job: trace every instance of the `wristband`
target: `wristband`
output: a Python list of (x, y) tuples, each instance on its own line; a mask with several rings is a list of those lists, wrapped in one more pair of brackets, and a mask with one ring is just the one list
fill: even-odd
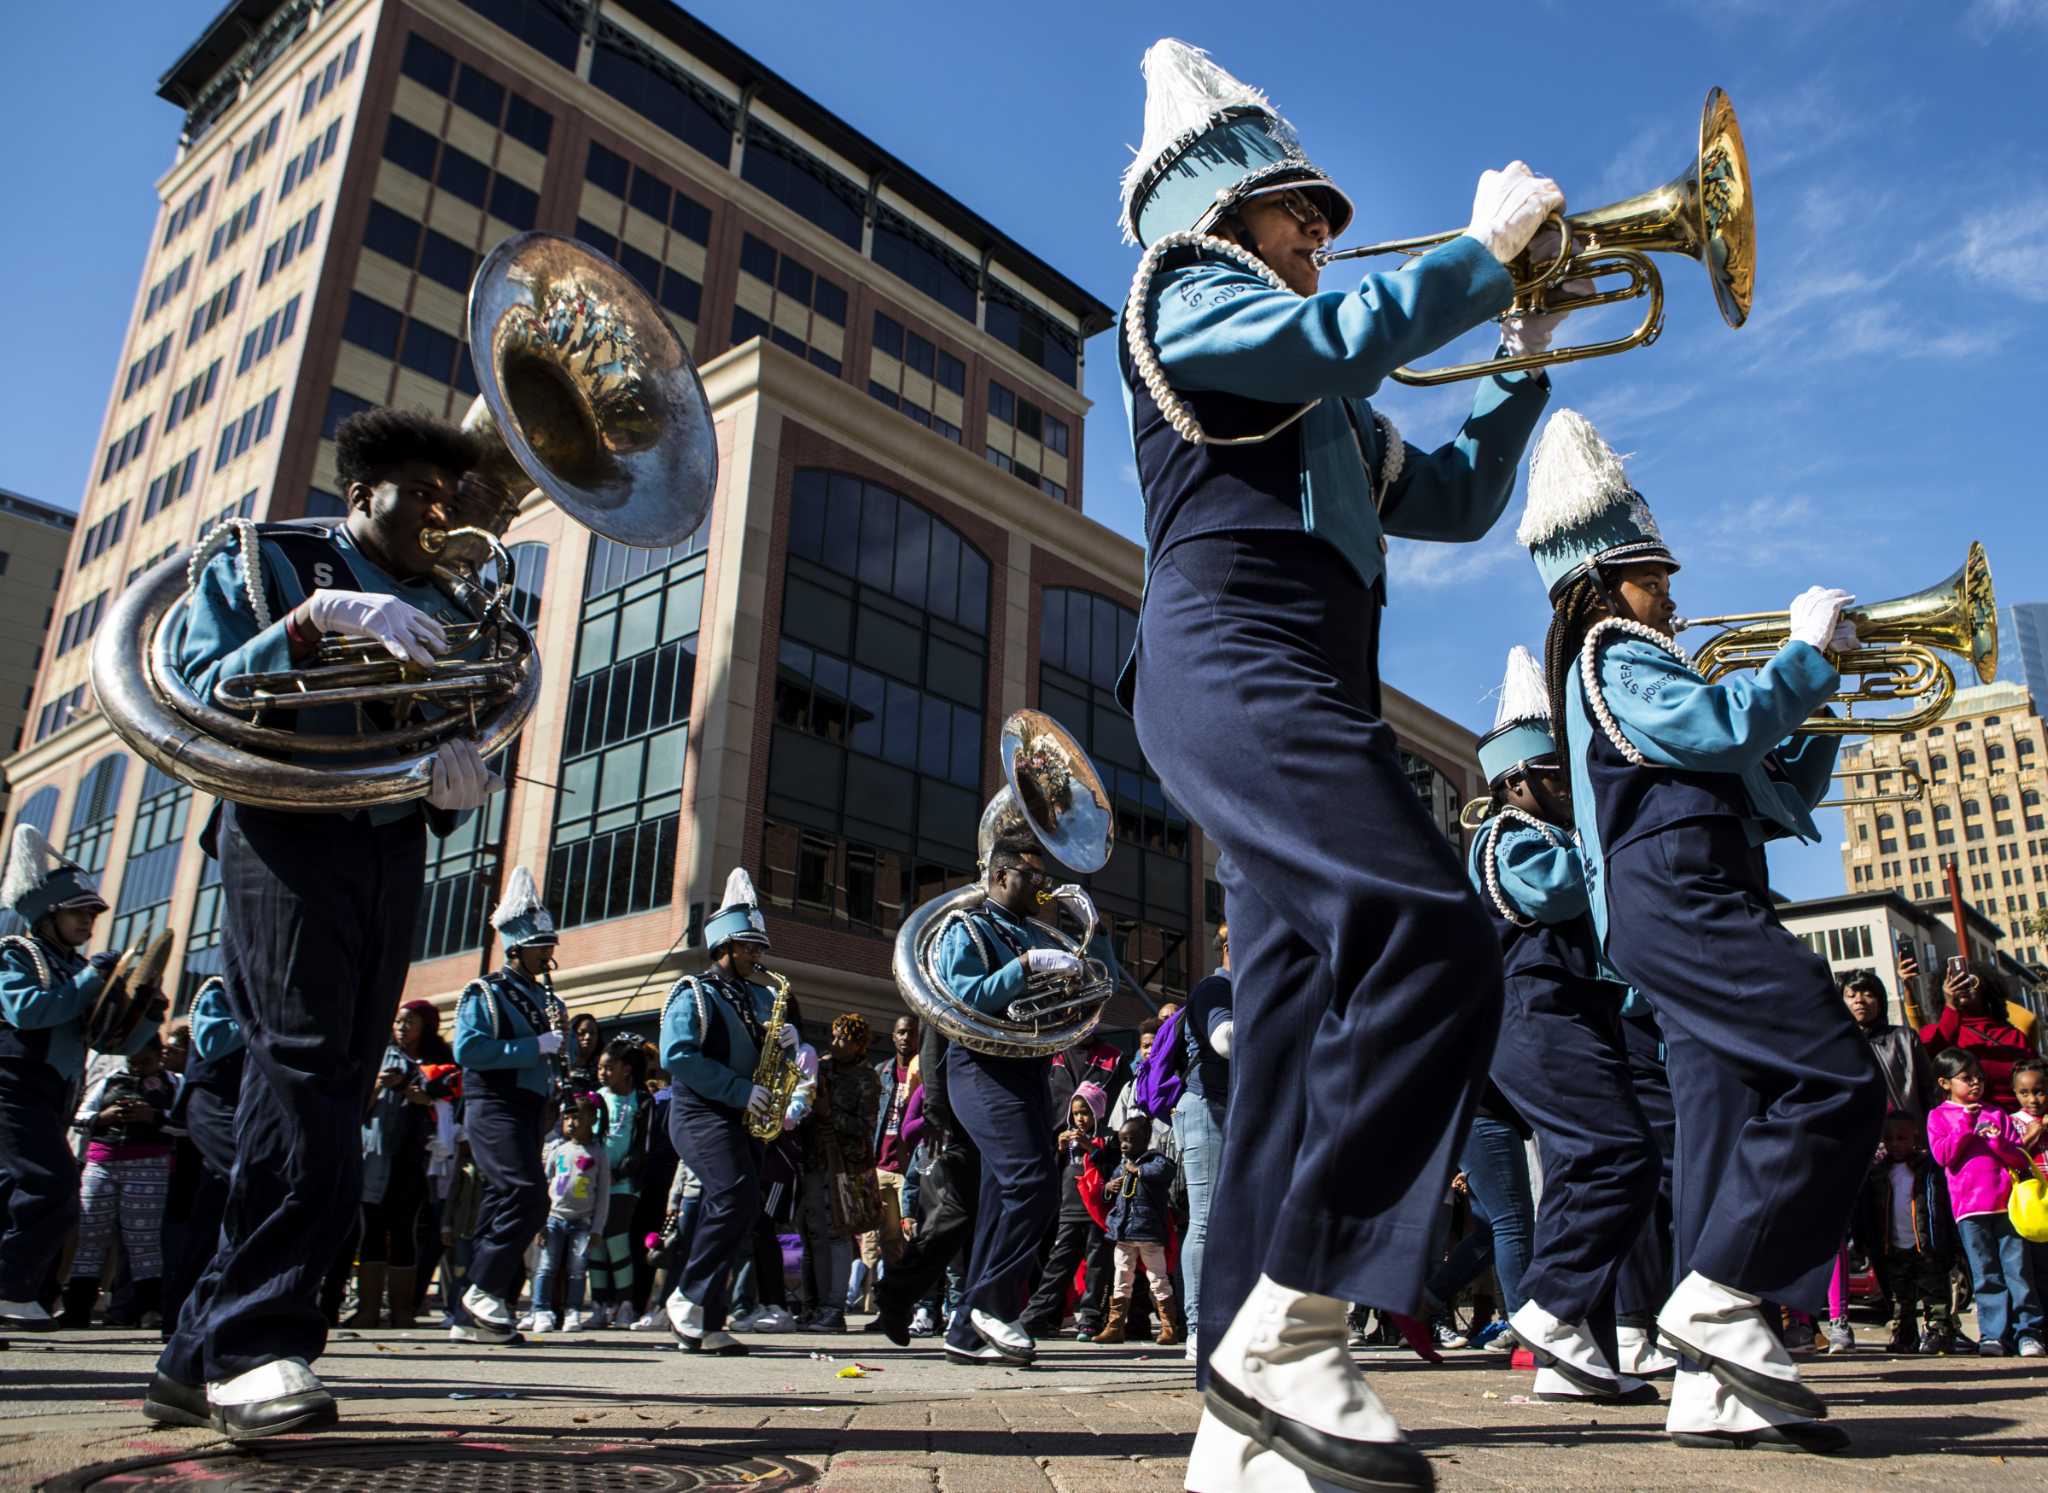
[(289, 649), (295, 659), (317, 652), (321, 638), (321, 632), (303, 608), (295, 608), (285, 619), (285, 633)]

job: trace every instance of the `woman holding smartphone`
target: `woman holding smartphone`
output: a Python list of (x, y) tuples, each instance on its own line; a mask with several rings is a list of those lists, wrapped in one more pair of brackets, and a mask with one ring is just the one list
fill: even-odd
[(2013, 1065), (2033, 1054), (2027, 1035), (2010, 1020), (2003, 984), (1997, 975), (1972, 973), (1963, 957), (1955, 956), (1947, 961), (1943, 989), (1945, 1007), (1934, 1022), (1921, 1028), (1919, 1036), (1930, 1057), (1952, 1046), (1961, 1049), (1977, 1060), (1985, 1075), (1984, 1102), (2012, 1114), (2017, 1108), (2012, 1081)]

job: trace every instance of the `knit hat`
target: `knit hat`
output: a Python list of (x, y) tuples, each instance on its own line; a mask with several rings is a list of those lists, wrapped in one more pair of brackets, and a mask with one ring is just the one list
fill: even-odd
[(1531, 459), (1527, 503), (1515, 537), (1530, 551), (1552, 601), (1596, 565), (1660, 562), (1678, 570), (1645, 500), (1629, 483), (1620, 458), (1605, 444), (1592, 424), (1575, 410), (1557, 411), (1546, 423)]
[(738, 941), (755, 944), (765, 949), (770, 945), (755, 889), (750, 877), (743, 868), (735, 868), (728, 877), (722, 906), (707, 922), (704, 929), (706, 947), (715, 951), (727, 942)]
[(508, 953), (523, 947), (556, 945), (558, 939), (553, 921), (541, 899), (533, 877), (526, 867), (520, 866), (513, 870), (506, 894), (491, 918), (492, 925), (499, 933)]
[(399, 1009), (401, 1015), (417, 1013), (424, 1019), (428, 1033), (438, 1033), (440, 1024), (440, 1011), (433, 1001), (422, 999), (416, 999), (403, 1003)]
[(1296, 187), (1321, 205), (1334, 240), (1355, 216), (1351, 200), (1304, 155), (1293, 127), (1274, 110), (1263, 93), (1236, 80), (1197, 47), (1166, 37), (1147, 50), (1140, 64), (1147, 87), (1143, 141), (1123, 175), (1121, 219), (1125, 241), (1144, 247), (1176, 231), (1205, 232), (1248, 197)]
[(1493, 729), (1477, 745), (1481, 770), (1489, 784), (1498, 784), (1505, 776), (1533, 759), (1554, 756), (1557, 750), (1552, 730), (1548, 694), (1540, 665), (1528, 649), (1517, 644), (1508, 655)]
[(1098, 1084), (1091, 1081), (1078, 1085), (1075, 1091), (1075, 1097), (1082, 1099), (1089, 1107), (1097, 1124), (1103, 1120), (1108, 1104), (1107, 1092)]
[(18, 824), (0, 883), (0, 901), (31, 927), (49, 912), (62, 908), (86, 908), (103, 912), (109, 906), (101, 896), (91, 875), (81, 866), (53, 849), (42, 832), (29, 824)]

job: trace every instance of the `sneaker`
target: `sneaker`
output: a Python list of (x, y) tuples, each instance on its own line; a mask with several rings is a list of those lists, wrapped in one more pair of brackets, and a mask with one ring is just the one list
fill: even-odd
[(797, 1317), (782, 1307), (766, 1306), (760, 1309), (759, 1320), (754, 1330), (767, 1333), (783, 1333), (798, 1330)]
[(1501, 1318), (1494, 1318), (1470, 1336), (1468, 1346), (1474, 1349), (1488, 1349), (1494, 1351), (1510, 1350), (1519, 1343), (1507, 1321)]
[[(564, 1328), (552, 1311), (540, 1311), (521, 1319), (520, 1330), (537, 1335), (553, 1333)], [(571, 1313), (569, 1319), (573, 1322), (576, 1314)]]
[(772, 1309), (765, 1306), (758, 1306), (737, 1317), (730, 1319), (726, 1327), (729, 1332), (757, 1332), (763, 1330), (762, 1324)]
[(2002, 1341), (1994, 1339), (1985, 1339), (1979, 1342), (1977, 1352), (1980, 1357), (2002, 1357), (2007, 1356), (2007, 1349)]
[(646, 1313), (630, 1324), (629, 1331), (646, 1332), (667, 1330), (668, 1324), (662, 1311), (657, 1307), (651, 1307)]
[[(541, 1314), (530, 1312), (518, 1317), (515, 1325), (517, 1330), (521, 1332), (527, 1332), (536, 1330), (536, 1320)], [(552, 1313), (548, 1313), (547, 1315), (552, 1322)]]
[[(1915, 1327), (1909, 1323), (1902, 1322), (1896, 1325), (1886, 1346), (1886, 1351), (1895, 1354), (1917, 1354), (1923, 1352), (1923, 1339)], [(1931, 1347), (1924, 1351), (1934, 1351)]]
[(1183, 1361), (1190, 1364), (1195, 1364), (1200, 1360), (1195, 1339), (1191, 1335), (1186, 1343), (1183, 1355)]
[(1844, 1316), (1827, 1322), (1825, 1330), (1827, 1342), (1826, 1351), (1830, 1354), (1840, 1354), (1853, 1351), (1857, 1345), (1848, 1319)]
[(2042, 1338), (2026, 1334), (2018, 1339), (2017, 1348), (2018, 1356), (2025, 1358), (2036, 1358), (2048, 1356), (2048, 1346), (2044, 1346)]
[(581, 1310), (570, 1310), (564, 1316), (561, 1330), (565, 1332), (582, 1332), (590, 1329), (592, 1325), (592, 1313)]
[(1436, 1322), (1433, 1331), (1433, 1338), (1436, 1346), (1440, 1349), (1462, 1349), (1468, 1346), (1468, 1336), (1457, 1329), (1447, 1318)]
[(911, 1336), (915, 1338), (925, 1338), (935, 1335), (936, 1325), (929, 1310), (924, 1307), (919, 1307), (913, 1316), (908, 1329)]

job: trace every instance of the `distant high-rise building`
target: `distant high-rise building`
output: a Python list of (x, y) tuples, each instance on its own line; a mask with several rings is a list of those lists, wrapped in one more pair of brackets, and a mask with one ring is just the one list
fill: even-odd
[(1844, 810), (1846, 837), (1841, 849), (1848, 892), (1897, 890), (1918, 904), (1946, 897), (1943, 862), (1955, 858), (1968, 904), (2002, 926), (2001, 949), (2027, 965), (2041, 965), (2048, 943), (2034, 931), (2037, 917), (2048, 912), (2048, 742), (2035, 698), (2020, 683), (2002, 682), (1960, 690), (1944, 719), (1918, 731), (1872, 737), (1842, 751), (1842, 797), (1867, 801), (1907, 791), (1906, 766), (1924, 779), (1924, 792), (1917, 801), (1851, 802)]
[[(77, 519), (76, 515), (0, 487), (0, 752), (12, 752), (22, 744), (35, 680), (41, 664)], [(87, 542), (104, 545), (113, 542), (104, 531)]]
[[(721, 477), (709, 519), (682, 544), (649, 552), (589, 536), (546, 501), (526, 505), (506, 536), (545, 670), (540, 702), (517, 747), (519, 780), (448, 840), (433, 843), (408, 995), (448, 997), (492, 957), (486, 915), (511, 864), (532, 868), (563, 932), (561, 994), (576, 1007), (649, 1033), (667, 982), (736, 864), (759, 884), (781, 967), (814, 1017), (847, 1008), (894, 1016), (890, 941), (909, 909), (975, 874), (975, 823), (996, 785), (997, 728), (1010, 710), (1040, 705), (1082, 738), (1115, 800), (1116, 853), (1091, 886), (1126, 967), (1154, 994), (1180, 993), (1208, 968), (1214, 856), (1150, 771), (1112, 687), (1135, 630), (1142, 551), (1083, 515), (1083, 347), (1114, 313), (999, 227), (668, 0), (233, 0), (165, 75), (159, 92), (185, 112), (79, 519), (109, 542), (74, 548), (56, 615), (79, 616), (44, 663), (29, 739), (7, 767), (59, 844), (101, 877), (111, 942), (153, 924), (173, 927), (188, 979), (219, 963), (219, 873), (196, 845), (211, 803), (123, 749), (89, 699), (90, 638), (103, 608), (134, 577), (225, 519), (338, 515), (334, 430), (352, 411), (385, 403), (459, 417), (477, 390), (465, 337), (465, 295), (482, 254), (520, 229), (572, 234), (618, 261), (663, 309), (699, 364), (716, 422)], [(1480, 792), (1471, 733), (1389, 692), (1411, 776), (1453, 835), (1458, 804)], [(956, 121), (987, 134), (991, 166), (1035, 147), (1026, 115)], [(862, 80), (873, 89), (915, 88), (915, 67)]]
[(2001, 622), (2001, 672), (2005, 677), (2024, 684), (2038, 705), (2048, 706), (2048, 603), (2020, 603), (2006, 607)]

